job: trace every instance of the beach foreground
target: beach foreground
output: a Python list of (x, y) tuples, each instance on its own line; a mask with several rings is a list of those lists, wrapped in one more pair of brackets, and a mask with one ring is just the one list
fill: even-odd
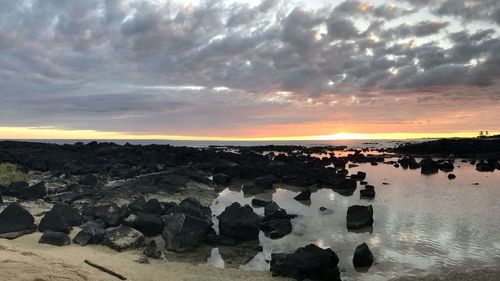
[(149, 264), (142, 264), (134, 261), (141, 256), (141, 251), (130, 251), (119, 253), (103, 247), (90, 245), (85, 247), (74, 245), (63, 247), (56, 247), (37, 243), (42, 233), (33, 233), (14, 240), (0, 240), (0, 280), (41, 281), (55, 280), (92, 281), (107, 281), (120, 280), (83, 263), (86, 259), (110, 269), (124, 276), (127, 280), (146, 281), (157, 281), (178, 280), (182, 281), (199, 280), (226, 280), (275, 281), (288, 279), (273, 277), (267, 272), (248, 271), (230, 268), (219, 269), (207, 264), (196, 265), (187, 263), (158, 261), (151, 259)]
[[(196, 265), (186, 263), (158, 261), (152, 260), (150, 264), (145, 265), (133, 261), (140, 256), (140, 252), (134, 251), (118, 253), (96, 246), (81, 247), (74, 245), (66, 247), (53, 247), (37, 243), (41, 233), (34, 233), (15, 240), (0, 240), (0, 280), (39, 281), (45, 280), (104, 281), (113, 281), (118, 279), (89, 266), (84, 263), (84, 259), (88, 259), (106, 267), (114, 270), (125, 276), (129, 280), (154, 281), (163, 280), (244, 280), (265, 281), (292, 280), (283, 278), (273, 277), (269, 273), (242, 270), (233, 268), (219, 269), (206, 264)], [(489, 268), (461, 272), (453, 272), (441, 275), (435, 274), (419, 277), (403, 277), (392, 280), (394, 281), (487, 281), (500, 280), (500, 270)]]

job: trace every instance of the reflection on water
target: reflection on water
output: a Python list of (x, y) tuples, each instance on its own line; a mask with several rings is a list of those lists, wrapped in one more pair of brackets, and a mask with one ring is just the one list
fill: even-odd
[[(305, 205), (292, 199), (298, 192), (278, 188), (275, 192), (257, 196), (263, 199), (272, 199), (289, 212), (300, 216), (292, 220), (293, 233), (278, 240), (272, 240), (260, 233), (259, 239), (264, 251), (241, 268), (253, 270), (269, 270), (268, 261), (272, 252), (292, 252), (298, 247), (313, 243), (319, 246), (332, 248), (339, 256), (343, 280), (386, 280), (396, 276), (414, 274), (441, 273), (454, 269), (468, 269), (476, 267), (500, 264), (500, 172), (486, 173), (477, 172), (472, 165), (457, 161), (453, 172), (458, 178), (449, 181), (445, 172), (427, 176), (421, 175), (420, 170), (405, 170), (388, 165), (373, 166), (369, 164), (362, 164), (349, 170), (351, 174), (360, 171), (367, 172), (367, 182), (375, 186), (377, 193), (375, 200), (359, 199), (359, 189), (352, 196), (346, 197), (327, 189), (322, 189), (312, 194), (310, 205)], [(374, 208), (374, 223), (372, 232), (348, 232), (346, 228), (346, 213), (348, 206), (356, 204), (372, 204)], [(364, 242), (368, 243), (377, 261), (367, 272), (356, 272), (352, 265), (352, 257), (355, 247)], [(213, 214), (218, 215), (234, 201), (251, 205), (251, 197), (245, 197), (237, 190), (225, 189), (212, 205)], [(257, 214), (263, 215), (263, 208), (253, 208)], [(327, 207), (328, 211), (320, 211), (319, 207)], [(384, 181), (390, 185), (382, 185)], [(471, 185), (476, 182), (480, 185)]]

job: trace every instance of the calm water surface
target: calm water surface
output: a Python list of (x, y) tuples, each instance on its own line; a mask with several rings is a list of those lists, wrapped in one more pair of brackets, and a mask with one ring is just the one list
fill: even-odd
[[(500, 264), (500, 171), (481, 173), (476, 171), (474, 166), (457, 160), (453, 173), (457, 175), (456, 179), (448, 180), (447, 173), (441, 172), (428, 176), (421, 175), (420, 170), (405, 170), (384, 164), (374, 166), (364, 164), (348, 170), (352, 173), (359, 171), (367, 172), (366, 180), (376, 188), (376, 198), (372, 200), (359, 199), (359, 186), (353, 196), (343, 196), (328, 189), (322, 189), (312, 194), (310, 205), (305, 205), (292, 199), (298, 192), (278, 188), (275, 192), (257, 196), (264, 199), (272, 199), (289, 212), (300, 216), (292, 220), (293, 232), (289, 235), (277, 240), (271, 240), (260, 233), (260, 242), (265, 250), (241, 268), (252, 270), (269, 271), (269, 266), (266, 262), (274, 252), (293, 252), (296, 248), (312, 243), (324, 248), (330, 247), (338, 254), (343, 280), (386, 280), (403, 275), (419, 275), (429, 273), (442, 273), (452, 270), (467, 269)], [(371, 231), (357, 233), (348, 231), (346, 227), (346, 213), (348, 207), (357, 204), (365, 205), (372, 204), (374, 208), (374, 225)], [(367, 272), (357, 272), (352, 265), (352, 257), (355, 247), (364, 242), (368, 243), (377, 261)], [(218, 215), (228, 206), (235, 201), (251, 205), (251, 197), (245, 197), (241, 192), (225, 189), (212, 205), (213, 214)], [(217, 250), (213, 250), (210, 262), (220, 267), (223, 263)], [(327, 207), (332, 212), (322, 213), (317, 209), (322, 206)], [(263, 208), (253, 208), (256, 213), (263, 214)], [(390, 185), (382, 185), (383, 181)]]

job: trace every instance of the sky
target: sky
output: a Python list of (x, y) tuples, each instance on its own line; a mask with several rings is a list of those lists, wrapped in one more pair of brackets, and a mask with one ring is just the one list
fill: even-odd
[(0, 138), (195, 139), (325, 139), (348, 138), (401, 138), (455, 136), (474, 136), (481, 130), (500, 133), (500, 0), (300, 1), (237, 1), (69, 0), (0, 0)]

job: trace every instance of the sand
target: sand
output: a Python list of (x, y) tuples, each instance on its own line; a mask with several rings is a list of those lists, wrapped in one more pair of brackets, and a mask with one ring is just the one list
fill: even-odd
[(41, 244), (37, 243), (42, 233), (33, 233), (14, 240), (0, 239), (0, 280), (39, 281), (67, 280), (76, 281), (114, 281), (118, 279), (91, 267), (84, 263), (85, 259), (106, 267), (124, 276), (129, 280), (146, 281), (178, 281), (223, 280), (232, 281), (237, 280), (270, 281), (289, 280), (281, 278), (272, 277), (269, 272), (263, 272), (247, 271), (233, 268), (219, 269), (207, 264), (198, 265), (149, 259), (150, 264), (141, 264), (135, 261), (140, 255), (140, 251), (131, 251), (119, 253), (105, 247), (96, 245), (89, 245), (84, 247), (74, 244), (62, 247)]
[[(268, 272), (247, 271), (233, 268), (219, 269), (207, 264), (199, 265), (150, 259), (150, 264), (141, 264), (135, 261), (142, 255), (139, 251), (130, 251), (119, 253), (105, 247), (96, 245), (90, 245), (83, 247), (74, 244), (62, 247), (46, 245), (37, 243), (42, 233), (37, 232), (14, 240), (0, 239), (0, 280), (39, 281), (114, 281), (118, 279), (85, 264), (85, 259), (106, 267), (123, 275), (129, 280), (142, 281), (208, 281), (212, 280), (231, 281), (239, 280), (258, 281), (282, 281), (287, 279), (274, 277)], [(431, 275), (420, 277), (405, 277), (393, 279), (395, 281), (468, 281), (474, 280), (489, 281), (500, 280), (500, 270), (489, 268), (465, 272), (454, 272), (444, 275)]]

